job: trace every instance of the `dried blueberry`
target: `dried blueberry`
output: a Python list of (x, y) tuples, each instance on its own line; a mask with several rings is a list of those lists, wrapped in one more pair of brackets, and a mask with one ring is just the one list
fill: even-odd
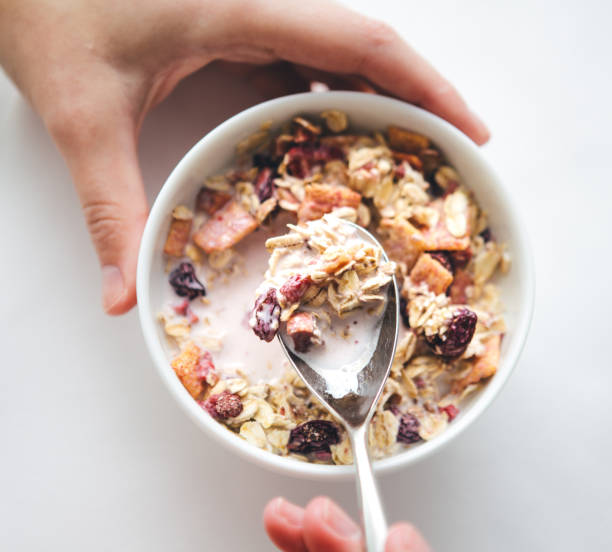
[(293, 303), (298, 302), (301, 298), (312, 282), (311, 277), (306, 275), (295, 274), (286, 280), (284, 284), (280, 288), (280, 293), (286, 298), (288, 302)]
[(230, 393), (229, 391), (225, 391), (219, 394), (212, 395), (203, 403), (203, 407), (208, 411), (210, 415), (217, 419), (223, 420), (237, 416), (243, 411), (243, 405), (241, 399), (238, 394)]
[(169, 281), (173, 288), (176, 294), (182, 297), (187, 297), (190, 301), (199, 296), (206, 296), (206, 291), (204, 285), (197, 279), (193, 265), (187, 262), (181, 262), (170, 274)]
[(422, 440), (418, 432), (420, 425), (419, 420), (412, 414), (406, 413), (401, 415), (397, 437), (397, 441), (407, 444), (413, 443)]
[(400, 301), (399, 305), (400, 309), (400, 315), (403, 323), (406, 328), (410, 328), (410, 325), (408, 311), (408, 305), (407, 301), (404, 297), (400, 297)]
[(260, 169), (260, 170), (255, 181), (254, 188), (260, 202), (263, 202), (271, 197), (273, 193), (273, 170), (268, 167)]
[(479, 235), (484, 239), (485, 243), (490, 241), (492, 240), (492, 236), (490, 228), (486, 227)]
[(330, 452), (330, 445), (337, 444), (340, 440), (340, 434), (337, 426), (332, 422), (324, 420), (313, 420), (304, 423), (291, 430), (289, 441), (287, 447), (290, 452), (305, 454), (323, 451)]
[(270, 287), (267, 291), (258, 297), (255, 303), (251, 319), (250, 324), (255, 334), (262, 340), (269, 342), (274, 338), (279, 328), (280, 322), (280, 315), (281, 309), (277, 299), (276, 290)]
[(466, 349), (473, 337), (475, 331), (477, 320), (477, 315), (472, 311), (466, 308), (456, 310), (446, 330), (443, 334), (436, 334), (425, 339), (433, 350), (435, 354), (442, 356), (451, 358), (460, 356)]

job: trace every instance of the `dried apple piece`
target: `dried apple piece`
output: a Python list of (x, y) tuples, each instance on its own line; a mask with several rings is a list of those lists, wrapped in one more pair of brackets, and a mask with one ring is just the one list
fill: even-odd
[(298, 218), (299, 222), (303, 222), (320, 218), (325, 214), (330, 212), (334, 209), (340, 207), (351, 207), (356, 209), (360, 203), (362, 196), (358, 193), (345, 187), (341, 187), (324, 184), (311, 184), (305, 188), (305, 197), (298, 210)]
[(438, 260), (428, 253), (425, 253), (420, 255), (415, 265), (410, 272), (410, 279), (413, 284), (418, 284), (424, 281), (430, 290), (437, 295), (445, 293), (447, 289), (453, 280), (453, 274)]
[(232, 197), (232, 195), (228, 193), (204, 187), (200, 189), (196, 198), (196, 211), (202, 211), (211, 216), (225, 205)]
[(192, 212), (186, 206), (177, 206), (172, 213), (173, 218), (164, 247), (164, 253), (171, 256), (180, 257), (184, 255), (185, 247), (188, 241), (191, 230), (193, 218)]
[(384, 237), (381, 242), (385, 250), (391, 259), (405, 264), (408, 271), (413, 267), (421, 253), (427, 249), (426, 244), (420, 231), (406, 220), (401, 218), (393, 219), (383, 218), (380, 223), (378, 230)]
[(224, 250), (234, 245), (256, 229), (258, 225), (257, 220), (237, 202), (232, 200), (216, 213), (197, 230), (193, 237), (194, 242), (207, 253)]
[(469, 385), (477, 383), (484, 379), (491, 377), (496, 373), (500, 357), (501, 335), (497, 334), (490, 337), (483, 343), (485, 348), (484, 352), (480, 355), (476, 356), (471, 369), (467, 375), (453, 383), (452, 390), (455, 393), (459, 393)]

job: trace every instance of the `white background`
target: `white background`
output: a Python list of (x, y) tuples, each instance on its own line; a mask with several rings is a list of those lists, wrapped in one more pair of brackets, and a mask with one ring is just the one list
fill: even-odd
[[(475, 0), (408, 3), (379, 0), (362, 4), (364, 11), (390, 21), (452, 80), (491, 127), (494, 138), (484, 151), (522, 204), (537, 259), (537, 305), (531, 334), (519, 365), (498, 400), (468, 431), (437, 455), (401, 473), (382, 477), (381, 486), (390, 520), (409, 519), (421, 528), (437, 551), (611, 550), (612, 486), (611, 404), (612, 376), (610, 321), (611, 316), (612, 94), (610, 10), (606, 2), (495, 2)], [(328, 494), (355, 513), (353, 484), (319, 484), (278, 476), (249, 465), (213, 444), (185, 417), (162, 386), (145, 349), (135, 312), (114, 320), (101, 313), (97, 264), (65, 166), (35, 115), (5, 78), (0, 76), (0, 171), (1, 201), (0, 340), (4, 354), (0, 394), (0, 550), (141, 550), (146, 551), (271, 550), (260, 523), (262, 505), (278, 493), (302, 504), (320, 492)], [(234, 80), (211, 69), (188, 79), (145, 121), (140, 151), (148, 195), (152, 200), (171, 169), (192, 144), (224, 118), (261, 99)]]

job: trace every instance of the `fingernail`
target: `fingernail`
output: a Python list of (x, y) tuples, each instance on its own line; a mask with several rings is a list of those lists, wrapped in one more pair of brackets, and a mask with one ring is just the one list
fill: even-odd
[(111, 265), (102, 266), (103, 304), (104, 310), (108, 312), (122, 299), (125, 293), (124, 279), (120, 270), (118, 267)]
[(275, 513), (286, 521), (290, 525), (298, 527), (302, 527), (305, 513), (303, 509), (281, 498), (277, 498), (275, 506)]
[(323, 517), (324, 522), (328, 525), (328, 528), (342, 538), (359, 539), (361, 535), (361, 531), (358, 525), (341, 509), (331, 501), (327, 500), (324, 508)]

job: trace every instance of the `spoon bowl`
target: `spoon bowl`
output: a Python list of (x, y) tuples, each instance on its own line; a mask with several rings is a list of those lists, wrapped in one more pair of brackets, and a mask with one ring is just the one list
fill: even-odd
[[(377, 343), (372, 355), (357, 375), (358, 383), (357, 390), (338, 397), (331, 394), (325, 377), (315, 370), (302, 358), (294, 352), (285, 333), (279, 331), (278, 336), (282, 348), (296, 371), (309, 389), (340, 423), (345, 427), (352, 445), (354, 461), (357, 471), (357, 483), (366, 541), (368, 551), (383, 551), (387, 528), (384, 513), (374, 477), (367, 449), (367, 427), (376, 407), (377, 402), (389, 374), (396, 348), (399, 328), (399, 294), (395, 275), (386, 287), (386, 304), (380, 323)], [(358, 225), (347, 221), (342, 222), (355, 228), (359, 237), (374, 244), (382, 250), (384, 260), (389, 261), (383, 248), (373, 235)]]

